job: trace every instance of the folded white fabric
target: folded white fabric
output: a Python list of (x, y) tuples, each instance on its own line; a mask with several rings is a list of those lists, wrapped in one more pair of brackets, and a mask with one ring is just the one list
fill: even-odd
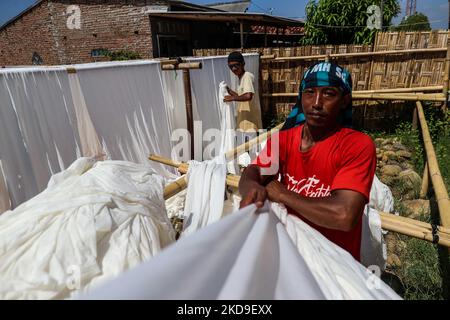
[[(190, 236), (181, 239), (152, 259), (125, 273), (116, 279), (78, 298), (85, 299), (274, 299), (395, 299), (399, 298), (388, 286), (352, 258), (351, 255), (329, 241), (318, 232), (294, 217), (281, 213), (279, 208), (272, 209), (267, 201), (265, 206), (256, 214), (256, 207), (252, 205), (230, 215)], [(275, 216), (274, 211), (281, 215), (291, 236), (296, 239), (297, 249), (287, 235), (285, 228)]]
[(93, 160), (81, 157), (66, 170), (52, 177), (47, 189), (14, 210), (5, 212), (0, 218), (0, 299), (61, 299), (70, 297), (77, 289), (84, 290), (113, 277), (153, 256), (175, 240), (174, 231), (166, 215), (163, 197), (163, 179), (147, 166), (118, 161), (107, 161), (94, 164)]

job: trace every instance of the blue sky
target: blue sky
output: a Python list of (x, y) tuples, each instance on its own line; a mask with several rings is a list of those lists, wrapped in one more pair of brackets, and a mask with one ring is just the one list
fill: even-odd
[[(294, 18), (305, 18), (304, 10), (307, 0), (254, 0), (249, 10), (253, 12), (269, 13), (270, 8), (273, 8), (273, 14), (275, 15)], [(448, 0), (417, 0), (417, 10), (427, 15), (433, 28), (446, 29), (448, 24)], [(33, 4), (36, 0), (0, 0), (0, 26), (26, 8)], [(399, 23), (405, 12), (406, 0), (400, 0), (402, 12), (394, 21), (395, 25)], [(226, 2), (226, 0), (184, 0), (194, 3), (201, 4), (205, 4), (217, 2)]]

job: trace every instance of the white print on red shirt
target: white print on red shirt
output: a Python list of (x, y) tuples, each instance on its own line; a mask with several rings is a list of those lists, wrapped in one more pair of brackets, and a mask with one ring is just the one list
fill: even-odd
[(287, 184), (287, 189), (296, 193), (301, 194), (307, 197), (325, 197), (331, 195), (330, 191), (331, 187), (330, 186), (326, 186), (322, 183), (320, 185), (320, 179), (317, 179), (315, 175), (306, 179), (296, 180), (295, 177), (286, 173), (284, 174)]

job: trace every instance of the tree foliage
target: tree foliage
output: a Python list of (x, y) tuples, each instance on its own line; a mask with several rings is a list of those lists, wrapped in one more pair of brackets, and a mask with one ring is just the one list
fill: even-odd
[(398, 26), (392, 28), (392, 30), (397, 31), (427, 31), (431, 30), (431, 28), (428, 17), (425, 15), (421, 13), (417, 13), (415, 14), (410, 16), (406, 18), (404, 18)]
[[(368, 44), (373, 42), (377, 29), (371, 29), (367, 27), (367, 22), (371, 15), (367, 9), (372, 5), (376, 5), (380, 6), (380, 0), (309, 0), (306, 9), (306, 14), (307, 20), (305, 24), (305, 36), (302, 41), (302, 45), (323, 44)], [(397, 0), (384, 0), (383, 13), (383, 26), (387, 26), (391, 24), (391, 20), (400, 13), (400, 6)]]

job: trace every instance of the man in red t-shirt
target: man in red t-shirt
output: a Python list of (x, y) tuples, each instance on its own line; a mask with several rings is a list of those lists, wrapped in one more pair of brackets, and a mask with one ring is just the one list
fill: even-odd
[(348, 71), (332, 63), (324, 62), (315, 65), (307, 70), (302, 81), (299, 100), (301, 104), (293, 114), (301, 124), (281, 131), (268, 140), (265, 148), (255, 162), (244, 171), (240, 180), (239, 189), (242, 196), (241, 208), (254, 203), (260, 208), (266, 199), (284, 204), (290, 214), (294, 214), (320, 232), (331, 241), (348, 251), (356, 260), (360, 260), (362, 216), (365, 204), (369, 202), (369, 195), (376, 167), (376, 156), (375, 147), (370, 137), (360, 132), (344, 127), (343, 120), (351, 104), (351, 78)]

